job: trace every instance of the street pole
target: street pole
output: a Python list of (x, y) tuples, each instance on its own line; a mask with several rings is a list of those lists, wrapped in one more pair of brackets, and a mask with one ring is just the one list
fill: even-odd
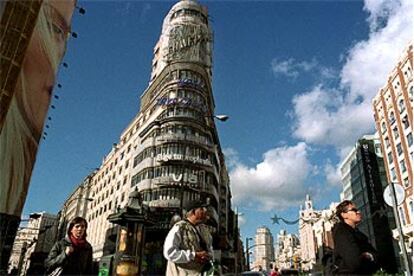
[(403, 233), (401, 225), (400, 218), (397, 206), (397, 200), (396, 193), (394, 185), (396, 185), (392, 182), (390, 183), (392, 194), (392, 198), (394, 214), (396, 223), (400, 238), (399, 241), (403, 257), (405, 269), (408, 276), (411, 276), (411, 265), (410, 267), (408, 256), (405, 245)]
[(246, 238), (246, 259), (247, 265), (246, 263), (247, 269), (247, 271), (250, 271), (250, 261), (249, 246), (249, 239), (251, 238)]

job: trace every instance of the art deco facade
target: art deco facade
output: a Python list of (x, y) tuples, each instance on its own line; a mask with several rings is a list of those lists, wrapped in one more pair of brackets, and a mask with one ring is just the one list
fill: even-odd
[(257, 228), (255, 237), (254, 258), (254, 263), (253, 267), (256, 268), (260, 267), (264, 270), (269, 270), (270, 264), (274, 262), (275, 259), (274, 244), (273, 236), (268, 228), (264, 226)]
[(163, 242), (173, 216), (181, 213), (183, 204), (187, 201), (199, 198), (210, 201), (210, 224), (214, 226), (214, 247), (219, 260), (228, 267), (234, 266), (236, 255), (235, 242), (235, 213), (231, 210), (229, 180), (214, 120), (214, 102), (211, 84), (212, 80), (212, 33), (208, 20), (207, 9), (194, 1), (184, 0), (175, 4), (164, 19), (161, 35), (154, 49), (151, 78), (148, 87), (141, 96), (140, 111), (122, 133), (118, 142), (114, 144), (111, 150), (89, 180), (89, 197), (93, 199), (88, 205), (86, 217), (89, 223), (89, 238), (94, 250), (93, 256), (95, 260), (114, 252), (114, 243), (116, 236), (116, 226), (107, 221), (108, 216), (127, 203), (129, 193), (134, 189), (139, 191), (144, 203), (149, 207), (158, 224), (147, 229), (144, 252), (143, 269), (153, 273), (163, 273), (165, 261), (161, 254)]
[[(403, 203), (398, 208), (404, 234), (407, 240), (407, 247), (412, 256), (413, 234), (413, 200), (412, 196), (413, 188), (413, 154), (414, 150), (413, 141), (413, 55), (413, 45), (411, 43), (385, 81), (385, 84), (374, 98), (372, 102), (373, 106), (376, 128), (379, 134), (384, 160), (387, 179), (388, 183), (397, 183), (404, 188), (406, 197)], [(394, 236), (398, 238), (398, 233), (395, 229), (393, 232)]]
[(371, 244), (378, 250), (379, 261), (383, 263), (383, 267), (387, 272), (392, 273), (397, 272), (397, 258), (395, 253), (397, 248), (397, 243), (392, 240), (391, 228), (395, 226), (393, 212), (392, 208), (385, 204), (383, 196), (384, 191), (387, 185), (383, 159), (379, 141), (376, 135), (366, 135), (357, 141), (355, 146), (341, 164), (340, 168), (342, 176), (343, 191), (341, 194), (341, 200), (352, 200), (362, 213), (363, 221), (358, 225), (358, 229), (367, 235)]

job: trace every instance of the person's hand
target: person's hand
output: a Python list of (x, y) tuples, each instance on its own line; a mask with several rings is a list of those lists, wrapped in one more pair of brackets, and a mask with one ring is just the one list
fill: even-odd
[(210, 257), (208, 253), (209, 252), (204, 251), (200, 251), (195, 253), (195, 261), (201, 263), (206, 263), (210, 258)]
[(68, 257), (72, 252), (73, 254), (74, 248), (72, 246), (69, 246), (65, 248), (65, 253)]

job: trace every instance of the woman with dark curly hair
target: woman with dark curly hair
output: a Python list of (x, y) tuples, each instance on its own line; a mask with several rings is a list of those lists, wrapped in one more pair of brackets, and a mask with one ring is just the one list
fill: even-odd
[(52, 275), (88, 275), (92, 274), (92, 247), (86, 240), (87, 221), (81, 217), (75, 217), (69, 224), (67, 235), (66, 237), (55, 244), (49, 254), (45, 262), (45, 266), (48, 273)]
[(376, 272), (379, 268), (376, 261), (376, 249), (370, 244), (366, 235), (359, 231), (356, 227), (362, 220), (361, 212), (357, 208), (351, 200), (345, 200), (336, 207), (336, 215), (339, 221), (333, 228), (334, 248), (334, 258), (337, 269), (334, 274), (345, 275), (371, 275)]

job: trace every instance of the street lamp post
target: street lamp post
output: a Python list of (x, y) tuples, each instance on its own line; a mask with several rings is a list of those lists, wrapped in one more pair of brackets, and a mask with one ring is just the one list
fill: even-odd
[(401, 224), (400, 218), (397, 206), (397, 197), (394, 184), (395, 185), (397, 183), (392, 182), (389, 184), (391, 191), (391, 195), (393, 208), (396, 224), (399, 234), (400, 238), (399, 241), (403, 257), (404, 263), (405, 268), (408, 276), (411, 276), (411, 265), (410, 265), (408, 256), (404, 240), (404, 237), (402, 229)]

